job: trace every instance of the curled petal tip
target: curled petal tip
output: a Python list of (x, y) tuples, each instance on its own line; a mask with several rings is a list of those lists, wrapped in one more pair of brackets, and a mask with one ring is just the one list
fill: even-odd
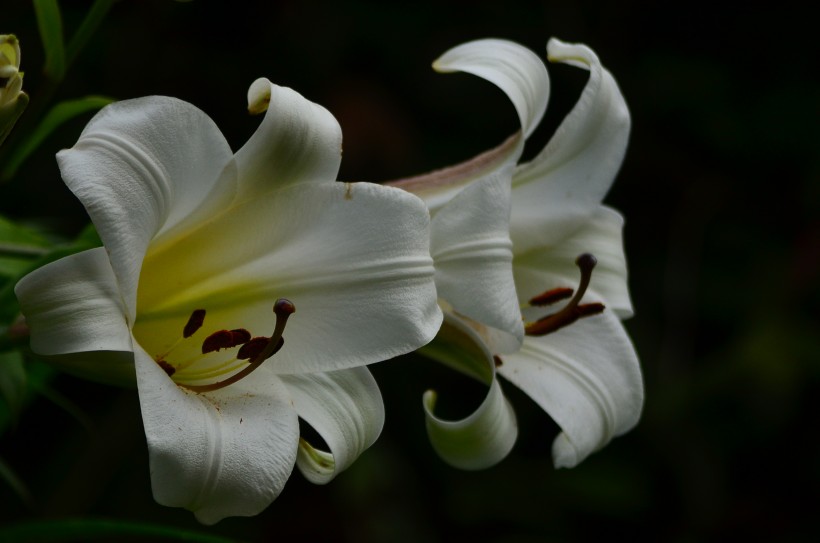
[(265, 78), (260, 78), (252, 83), (248, 91), (248, 112), (252, 115), (257, 115), (263, 113), (268, 109), (271, 97), (271, 82)]

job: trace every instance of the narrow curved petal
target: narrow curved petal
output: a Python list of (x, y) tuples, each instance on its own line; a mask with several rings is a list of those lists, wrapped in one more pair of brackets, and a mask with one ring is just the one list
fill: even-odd
[(443, 420), (434, 414), (437, 397), (435, 391), (429, 390), (423, 396), (427, 432), (432, 446), (439, 456), (449, 464), (460, 469), (473, 470), (488, 468), (504, 459), (512, 448), (517, 437), (517, 424), (513, 408), (505, 397), (496, 376), (494, 359), (483, 340), (475, 331), (455, 317), (448, 315), (441, 333), (433, 342), (431, 350), (422, 350), (425, 355), (441, 355), (441, 361), (468, 375), (482, 375), (482, 381), (489, 384), (488, 393), (481, 405), (469, 416), (457, 421)]
[(633, 311), (627, 283), (627, 268), (623, 245), (622, 235), (624, 220), (619, 213), (605, 206), (599, 206), (594, 215), (577, 231), (549, 249), (535, 249), (527, 253), (515, 256), (513, 267), (522, 302), (549, 289), (559, 287), (575, 288), (581, 278), (574, 260), (583, 253), (591, 253), (597, 258), (598, 263), (592, 274), (588, 298), (592, 301), (603, 303), (621, 318), (632, 317)]
[(212, 120), (191, 104), (168, 97), (148, 97), (115, 103), (104, 108), (89, 122), (73, 149), (61, 151), (57, 156), (64, 181), (85, 206), (109, 254), (114, 274), (117, 278), (130, 322), (134, 322), (137, 288), (142, 259), (151, 238), (169, 231), (182, 222), (188, 223), (195, 210), (204, 206), (212, 209), (229, 202), (234, 195), (229, 175), (222, 177), (223, 170), (230, 166), (232, 154), (228, 145)]
[(148, 444), (153, 493), (157, 502), (165, 506), (183, 507), (194, 512), (198, 520), (205, 524), (213, 524), (228, 516), (251, 516), (259, 513), (278, 496), (290, 475), (296, 459), (299, 430), (297, 416), (290, 404), (286, 387), (269, 371), (214, 392), (198, 394), (179, 388), (143, 349), (137, 349), (135, 356), (141, 410)]
[(564, 120), (548, 144), (531, 162), (519, 166), (513, 178), (511, 237), (517, 251), (526, 251), (539, 246), (550, 246), (572, 233), (584, 223), (598, 206), (614, 180), (623, 159), (630, 130), (630, 116), (623, 97), (612, 75), (602, 67), (595, 53), (585, 46), (566, 44), (554, 39), (549, 42), (548, 53), (550, 60), (574, 65), (590, 70), (590, 77), (577, 104)]
[(473, 74), (494, 84), (507, 94), (514, 106), (519, 117), (525, 139), (531, 134), (544, 115), (549, 97), (550, 83), (546, 68), (540, 58), (531, 50), (510, 41), (495, 39), (483, 39), (462, 44), (449, 50), (433, 63), (433, 68), (440, 72), (454, 72), (459, 71)]
[(278, 189), (293, 183), (335, 181), (340, 166), (342, 149), (342, 135), (340, 126), (331, 113), (321, 106), (306, 99), (291, 89), (276, 85), (261, 77), (250, 86), (248, 93), (248, 106), (251, 113), (266, 112), (262, 122), (254, 134), (236, 154), (240, 180), (240, 198), (244, 199), (256, 197), (273, 189)]
[(280, 378), (288, 386), (295, 410), (322, 437), (330, 451), (318, 450), (303, 438), (300, 443), (297, 465), (305, 478), (316, 484), (325, 484), (352, 464), (380, 435), (384, 422), (384, 407), (377, 383), (366, 368), (355, 368), (347, 370), (299, 375), (284, 375)]
[(99, 351), (132, 351), (132, 341), (117, 282), (104, 248), (95, 248), (63, 258), (40, 268), (22, 278), (15, 287), (15, 292), (31, 332), (31, 349), (40, 355), (55, 355)]
[(431, 213), (435, 213), (465, 187), (470, 184), (484, 178), (498, 175), (516, 163), (523, 150), (523, 138), (519, 132), (506, 140), (499, 146), (460, 164), (417, 176), (388, 182), (383, 184), (410, 192), (423, 200)]
[(633, 427), (639, 419), (643, 402), (643, 386), (640, 368), (636, 353), (620, 322), (612, 312), (606, 311), (601, 314), (581, 319), (569, 326), (543, 337), (526, 337), (521, 351), (504, 357), (504, 363), (498, 370), (501, 375), (523, 390), (550, 415), (563, 431), (553, 442), (553, 460), (556, 467), (574, 467), (590, 454), (604, 446), (614, 437), (624, 433)]
[(431, 225), (431, 252), (435, 265), (438, 296), (450, 303), (455, 311), (499, 331), (490, 345), (492, 352), (509, 352), (520, 347), (524, 332), (512, 272), (512, 244), (508, 238), (511, 164), (505, 171), (473, 183), (457, 195), (434, 215)]
[(415, 177), (394, 181), (386, 184), (414, 193), (424, 200), (431, 212), (435, 212), (468, 184), (483, 178), (496, 175), (514, 165), (520, 157), (526, 137), (530, 135), (543, 117), (549, 97), (550, 85), (546, 68), (540, 58), (529, 49), (509, 41), (494, 39), (485, 39), (466, 43), (451, 49), (434, 62), (433, 67), (442, 73), (460, 71), (476, 75), (498, 86), (511, 99), (519, 118), (522, 129), (499, 146), (460, 164)]
[[(249, 201), (212, 220), (174, 249), (146, 257), (140, 294), (141, 320), (135, 324), (134, 334), (149, 352), (175, 340), (194, 308), (207, 309), (206, 325), (209, 330), (245, 328), (255, 335), (270, 335), (274, 320), (271, 307), (277, 298), (287, 298), (295, 304), (296, 313), (290, 317), (284, 336), (286, 346), (269, 362), (279, 373), (304, 373), (342, 369), (369, 364), (412, 351), (433, 339), (442, 319), (436, 300), (433, 263), (429, 253), (429, 217), (422, 201), (400, 190), (364, 183), (351, 184), (334, 183), (302, 185), (286, 189)], [(277, 217), (276, 221), (260, 221), (259, 217)]]

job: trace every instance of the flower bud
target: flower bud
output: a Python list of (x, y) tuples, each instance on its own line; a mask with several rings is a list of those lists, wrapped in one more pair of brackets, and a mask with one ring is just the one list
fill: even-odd
[(4, 141), (28, 103), (28, 97), (22, 90), (22, 83), (23, 73), (19, 71), (20, 61), (20, 48), (18, 40), (12, 33), (8, 35), (0, 35), (0, 145)]

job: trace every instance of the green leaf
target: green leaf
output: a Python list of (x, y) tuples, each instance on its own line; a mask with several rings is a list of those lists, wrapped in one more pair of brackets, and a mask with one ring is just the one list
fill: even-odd
[[(27, 486), (23, 481), (1, 457), (0, 460), (0, 480), (3, 480), (27, 506), (32, 507), (33, 505), (33, 500), (32, 495)], [(5, 541), (4, 537), (0, 531), (0, 542)]]
[(12, 221), (0, 215), (0, 252), (9, 253), (19, 255), (28, 255), (39, 256), (46, 253), (51, 244), (43, 236), (31, 229), (18, 225)]
[(191, 531), (167, 526), (109, 519), (63, 519), (59, 520), (39, 520), (19, 522), (0, 529), (0, 542), (14, 542), (23, 541), (31, 543), (42, 543), (71, 541), (112, 540), (118, 537), (131, 537), (154, 541), (162, 540), (201, 543), (240, 543), (236, 540), (200, 532)]
[(19, 306), (14, 291), (14, 286), (21, 277), (44, 265), (69, 255), (102, 245), (92, 225), (85, 228), (72, 243), (55, 247), (35, 259), (17, 275), (9, 278), (0, 288), (0, 324), (10, 324), (16, 317), (19, 312)]
[(14, 176), (18, 169), (25, 161), (45, 140), (49, 135), (65, 122), (84, 113), (97, 110), (115, 101), (113, 98), (101, 96), (88, 96), (83, 98), (60, 102), (49, 111), (31, 135), (15, 149), (14, 153), (7, 162), (2, 174), (4, 179), (9, 179)]
[[(58, 373), (58, 370), (43, 362), (32, 360), (23, 365), (26, 372), (26, 387), (24, 391), (21, 400), (20, 410), (22, 411), (32, 402), (35, 397), (35, 389), (39, 389), (47, 386), (55, 377)], [(14, 420), (14, 415), (9, 407), (6, 403), (0, 402), (0, 435), (4, 434), (6, 430), (13, 426)]]
[(19, 257), (10, 257), (0, 256), (0, 279), (5, 279), (19, 276), (27, 270), (31, 262), (31, 258)]
[(46, 59), (44, 70), (47, 76), (59, 82), (64, 77), (66, 68), (65, 49), (60, 9), (57, 0), (34, 0), (34, 6)]
[(27, 385), (26, 374), (23, 365), (23, 356), (17, 351), (8, 351), (6, 352), (0, 352), (0, 398), (5, 402), (13, 422), (18, 418), (22, 410), (26, 394)]

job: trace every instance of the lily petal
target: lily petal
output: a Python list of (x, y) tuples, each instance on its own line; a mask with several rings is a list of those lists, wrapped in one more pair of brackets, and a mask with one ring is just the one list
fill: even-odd
[(448, 202), (466, 186), (481, 179), (497, 175), (516, 163), (523, 150), (523, 139), (520, 134), (515, 134), (506, 140), (499, 146), (460, 164), (417, 176), (383, 183), (385, 185), (399, 188), (417, 196), (424, 201), (431, 213), (435, 213)]
[(316, 484), (325, 484), (353, 463), (380, 435), (384, 422), (384, 407), (377, 383), (367, 368), (355, 368), (348, 370), (300, 375), (284, 375), (280, 378), (288, 386), (297, 414), (315, 429), (329, 447), (329, 452), (316, 449), (303, 438), (300, 443), (297, 465), (305, 478)]
[(594, 52), (586, 46), (568, 44), (552, 39), (547, 46), (550, 60), (570, 64), (590, 70), (590, 77), (577, 104), (564, 120), (548, 144), (531, 162), (519, 166), (513, 178), (511, 237), (517, 251), (526, 251), (539, 246), (551, 246), (577, 229), (592, 215), (610, 187), (623, 160), (631, 125), (630, 116), (623, 97), (612, 75), (603, 68)]
[(502, 171), (472, 184), (458, 194), (434, 215), (431, 226), (431, 252), (435, 266), (438, 296), (450, 303), (455, 311), (498, 331), (490, 345), (491, 352), (511, 352), (520, 346), (524, 332), (512, 272), (512, 244), (509, 239), (510, 189), (510, 176), (512, 168), (511, 164)]
[(553, 460), (556, 467), (574, 467), (591, 453), (607, 444), (611, 439), (631, 429), (639, 419), (643, 402), (643, 386), (639, 363), (634, 348), (620, 322), (612, 312), (606, 311), (601, 314), (581, 319), (569, 326), (543, 337), (526, 337), (520, 351), (504, 357), (504, 363), (499, 369), (499, 373), (524, 391), (550, 415), (563, 431), (553, 442)]
[(108, 351), (132, 351), (132, 340), (130, 330), (124, 316), (119, 288), (104, 248), (95, 248), (63, 258), (40, 268), (22, 278), (15, 287), (15, 292), (30, 329), (32, 350), (41, 355), (56, 355), (85, 352)]
[(512, 102), (519, 117), (525, 139), (529, 136), (541, 120), (545, 112), (549, 96), (550, 86), (549, 78), (544, 64), (538, 56), (529, 49), (513, 42), (497, 39), (483, 39), (464, 43), (449, 50), (433, 63), (433, 68), (440, 72), (454, 72), (459, 71), (474, 74), (494, 84), (506, 93)]
[(531, 297), (550, 288), (563, 287), (573, 288), (579, 282), (579, 272), (574, 263), (577, 256), (584, 253), (592, 253), (597, 259), (598, 263), (593, 272), (588, 295), (589, 301), (602, 302), (622, 319), (632, 316), (633, 310), (627, 283), (627, 269), (622, 238), (624, 219), (616, 210), (600, 205), (595, 213), (580, 229), (547, 250), (537, 249), (515, 256), (513, 268), (522, 303)]
[(119, 284), (129, 322), (134, 323), (137, 289), (142, 258), (151, 239), (199, 215), (197, 208), (219, 208), (233, 197), (232, 176), (222, 177), (223, 170), (231, 164), (232, 151), (213, 121), (199, 109), (183, 101), (165, 97), (149, 97), (115, 103), (104, 108), (89, 122), (73, 149), (61, 151), (57, 156), (64, 181), (83, 204), (95, 225), (111, 259), (111, 266)]
[(145, 351), (138, 347), (135, 356), (140, 402), (149, 451), (152, 485), (155, 500), (162, 505), (188, 508), (203, 524), (213, 524), (228, 516), (251, 516), (259, 513), (278, 496), (290, 475), (296, 459), (299, 429), (296, 413), (290, 405), (287, 388), (270, 371), (217, 391), (200, 394), (187, 391), (176, 385)]
[[(304, 373), (350, 368), (384, 360), (411, 351), (430, 341), (438, 329), (442, 316), (436, 301), (433, 262), (429, 255), (429, 217), (422, 201), (404, 191), (366, 183), (297, 185), (249, 201), (212, 220), (171, 250), (147, 256), (143, 271), (143, 282), (151, 287), (140, 291), (141, 320), (135, 326), (135, 335), (147, 349), (172, 342), (193, 309), (203, 308), (208, 310), (208, 326), (215, 330), (243, 327), (255, 334), (268, 335), (273, 328), (272, 304), (279, 297), (289, 298), (298, 310), (288, 321), (284, 347), (272, 361), (278, 373)], [(261, 217), (277, 216), (277, 221), (259, 222)], [(157, 346), (144, 342), (142, 338), (156, 338)]]
[(490, 467), (504, 459), (511, 450), (517, 437), (517, 424), (513, 408), (504, 395), (496, 377), (494, 359), (483, 340), (474, 330), (454, 316), (447, 315), (442, 331), (433, 342), (433, 349), (446, 353), (442, 361), (468, 375), (482, 374), (488, 377), (489, 391), (481, 405), (469, 417), (456, 421), (443, 420), (433, 414), (438, 396), (434, 390), (428, 390), (423, 397), (427, 432), (432, 446), (442, 459), (454, 467), (467, 470), (476, 470)]
[(340, 165), (342, 149), (342, 135), (340, 126), (332, 114), (323, 107), (306, 99), (291, 89), (276, 85), (261, 77), (251, 85), (248, 92), (249, 111), (256, 114), (266, 110), (264, 119), (256, 131), (236, 155), (240, 179), (241, 199), (253, 198), (273, 189), (278, 189), (292, 183), (315, 182), (335, 182)]

